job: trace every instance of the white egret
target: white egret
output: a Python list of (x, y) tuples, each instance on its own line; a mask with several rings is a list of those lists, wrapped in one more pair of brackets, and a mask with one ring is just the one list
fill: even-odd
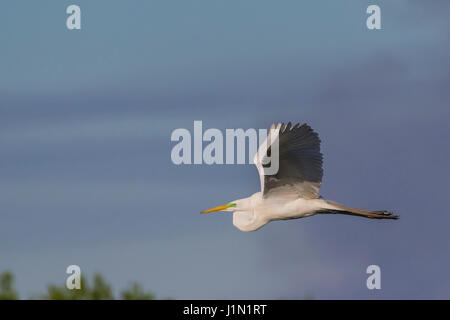
[[(273, 124), (266, 140), (260, 146), (255, 156), (254, 161), (259, 173), (261, 185), (261, 191), (254, 194), (250, 197), (233, 201), (227, 204), (203, 211), (201, 213), (224, 211), (233, 212), (233, 224), (239, 229), (246, 232), (257, 230), (271, 221), (302, 218), (318, 214), (343, 214), (375, 219), (397, 219), (398, 217), (387, 211), (369, 211), (347, 207), (334, 202), (323, 199), (318, 193), (321, 186), (323, 173), (322, 164), (322, 155), (320, 149), (320, 140), (317, 133), (307, 124), (291, 126), (291, 123), (285, 124), (281, 123), (276, 126)], [(279, 165), (278, 172), (272, 175), (264, 174), (267, 160), (271, 153), (271, 147), (278, 142), (278, 160)]]

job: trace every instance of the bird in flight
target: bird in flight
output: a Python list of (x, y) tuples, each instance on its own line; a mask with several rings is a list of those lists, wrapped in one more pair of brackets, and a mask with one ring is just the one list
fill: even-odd
[[(280, 122), (276, 127), (273, 123), (265, 142), (261, 144), (254, 158), (254, 163), (258, 170), (262, 190), (247, 198), (236, 200), (224, 205), (203, 211), (201, 213), (224, 211), (233, 212), (233, 225), (245, 232), (258, 230), (271, 221), (303, 218), (319, 214), (343, 214), (375, 219), (398, 219), (398, 217), (387, 211), (370, 211), (347, 207), (331, 201), (323, 199), (319, 194), (322, 181), (323, 171), (322, 167), (323, 157), (320, 148), (320, 140), (318, 134), (307, 124), (292, 126), (290, 122), (286, 125)], [(278, 171), (274, 174), (267, 173), (268, 161), (272, 152), (278, 146)]]

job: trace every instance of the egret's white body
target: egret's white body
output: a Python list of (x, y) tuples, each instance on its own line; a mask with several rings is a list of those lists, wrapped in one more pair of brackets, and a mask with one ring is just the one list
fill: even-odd
[(261, 192), (257, 192), (248, 198), (234, 201), (237, 205), (238, 208), (243, 208), (243, 210), (234, 211), (233, 216), (233, 224), (242, 231), (253, 231), (258, 229), (271, 221), (301, 218), (310, 216), (316, 213), (313, 212), (329, 206), (323, 199), (304, 199), (300, 198), (296, 199), (270, 198), (264, 198)]
[[(273, 124), (267, 139), (259, 148), (254, 160), (260, 176), (261, 192), (255, 193), (250, 197), (233, 201), (229, 204), (213, 208), (202, 212), (227, 211), (233, 212), (233, 224), (242, 231), (255, 231), (271, 221), (302, 218), (318, 214), (342, 214), (353, 215), (376, 219), (395, 219), (399, 218), (386, 211), (368, 211), (348, 207), (326, 200), (319, 196), (319, 191), (323, 174), (322, 167), (322, 155), (320, 151), (320, 140), (317, 134), (306, 124), (293, 126), (289, 125), (279, 124), (276, 128)], [(264, 157), (266, 157), (274, 143), (279, 144), (279, 169), (277, 173), (269, 175), (265, 173)]]

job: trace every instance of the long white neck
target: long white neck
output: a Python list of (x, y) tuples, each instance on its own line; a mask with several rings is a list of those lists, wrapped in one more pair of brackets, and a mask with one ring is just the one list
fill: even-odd
[(247, 198), (241, 199), (235, 201), (236, 205), (234, 209), (233, 218), (233, 223), (236, 227), (242, 231), (246, 232), (250, 231), (254, 231), (260, 228), (268, 222), (261, 214), (258, 210), (258, 202), (262, 201), (262, 197), (260, 193), (256, 193), (251, 196)]

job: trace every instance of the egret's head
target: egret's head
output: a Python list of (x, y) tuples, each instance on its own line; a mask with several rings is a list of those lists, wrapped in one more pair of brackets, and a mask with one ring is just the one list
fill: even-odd
[(248, 198), (236, 200), (231, 202), (227, 204), (203, 211), (200, 213), (207, 213), (211, 212), (224, 211), (233, 212), (233, 223), (236, 227), (242, 231), (246, 232), (250, 231), (254, 231), (260, 228), (264, 225), (270, 220), (266, 219), (262, 219), (258, 211), (254, 209), (255, 201), (260, 201), (261, 196), (258, 193)]

